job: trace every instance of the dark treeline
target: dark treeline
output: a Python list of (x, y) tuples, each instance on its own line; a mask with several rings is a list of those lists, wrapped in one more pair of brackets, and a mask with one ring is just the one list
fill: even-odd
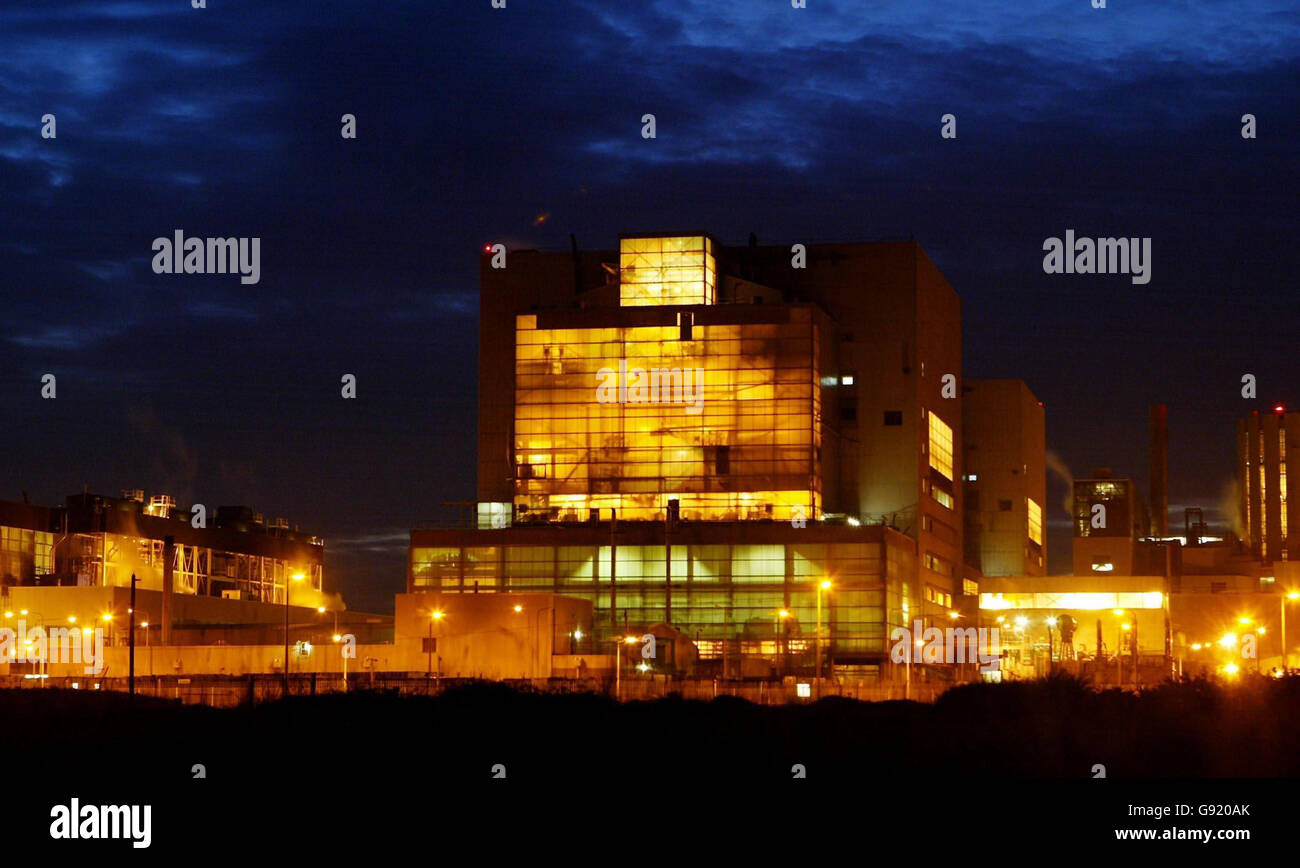
[(834, 698), (807, 705), (765, 707), (726, 697), (702, 703), (671, 698), (620, 705), (599, 694), (530, 694), (492, 683), (471, 685), (426, 698), (367, 692), (295, 698), (230, 711), (113, 693), (33, 689), (0, 691), (7, 768), (86, 780), (88, 770), (104, 769), (104, 782), (188, 780), (199, 763), (211, 785), (256, 779), (270, 769), (286, 780), (322, 786), (336, 780), (381, 784), (416, 774), (467, 782), (492, 779), (498, 763), (509, 779), (555, 781), (658, 777), (702, 780), (791, 778), (794, 764), (803, 764), (810, 779), (929, 775), (945, 777), (1092, 777), (1098, 763), (1110, 778), (1300, 776), (1300, 679), (1249, 679), (1226, 685), (1194, 679), (1133, 693), (1096, 690), (1065, 676), (1042, 681), (957, 687), (931, 705), (903, 702), (870, 703)]

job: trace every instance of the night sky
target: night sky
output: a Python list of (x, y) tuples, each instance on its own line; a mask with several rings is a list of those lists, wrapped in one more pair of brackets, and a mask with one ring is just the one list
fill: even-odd
[[(1102, 464), (1147, 483), (1147, 403), (1170, 404), (1170, 510), (1202, 504), (1212, 525), (1233, 472), (1234, 420), (1246, 411), (1300, 400), (1293, 348), (1297, 273), (1300, 9), (1292, 0), (1139, 3), (1113, 0), (1101, 11), (1085, 0), (1033, 3), (907, 0), (874, 3), (688, 0), (628, 3), (537, 0), (353, 3), (164, 0), (90, 3), (4, 0), (0, 27), (0, 497), (54, 505), (81, 487), (114, 495), (126, 486), (208, 504), (244, 503), (325, 536), (328, 572), (354, 608), (385, 610), (402, 587), (407, 531), (415, 522), (450, 517), (441, 502), (474, 499), (478, 254), (485, 242), (553, 249), (614, 247), (618, 233), (704, 228), (724, 243), (781, 243), (916, 238), (963, 298), (966, 376), (1024, 378), (1047, 407), (1048, 447), (1078, 476)], [(181, 229), (189, 235), (261, 237), (261, 283), (243, 286), (236, 275), (154, 275), (151, 241)], [(1151, 237), (1152, 281), (1135, 286), (1126, 275), (1045, 275), (1042, 243), (1071, 229), (1081, 236)], [(1051, 567), (1069, 568), (1065, 486), (1053, 476), (1049, 493)], [(57, 375), (58, 399), (40, 399), (41, 374)], [(1259, 400), (1241, 399), (1242, 374), (1258, 377)], [(340, 398), (342, 374), (358, 376), (358, 399)], [(940, 116), (956, 114), (958, 138), (940, 138)], [(641, 117), (656, 114), (658, 138), (641, 139)], [(357, 116), (357, 139), (340, 137), (342, 114)], [(1242, 139), (1242, 114), (1257, 116), (1258, 138)], [(56, 115), (57, 139), (41, 138), (41, 116)]]

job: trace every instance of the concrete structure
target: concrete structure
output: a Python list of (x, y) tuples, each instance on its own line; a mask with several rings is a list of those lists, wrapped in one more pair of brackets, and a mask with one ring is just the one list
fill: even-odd
[(426, 673), (429, 677), (507, 679), (544, 679), (612, 669), (613, 648), (593, 649), (590, 633), (593, 624), (592, 605), (586, 600), (543, 592), (509, 594), (467, 594), (432, 592), (396, 596), (394, 657), (405, 661), (405, 671)]
[(823, 608), (824, 658), (841, 672), (881, 678), (889, 626), (949, 617), (963, 588), (961, 328), (959, 298), (915, 243), (724, 247), (703, 233), (621, 237), (619, 250), (569, 254), (510, 251), (507, 268), (494, 268), (487, 253), (481, 267), (478, 529), (413, 530), (408, 590), (530, 592), (542, 588), (592, 602), (598, 641), (615, 642), (626, 625), (640, 629), (662, 622), (696, 638), (702, 657), (738, 674), (746, 653), (764, 655), (771, 667), (815, 666), (817, 610)]
[[(1074, 513), (1073, 559), (1074, 573), (1080, 576), (1105, 573), (1128, 575), (1147, 571), (1134, 569), (1139, 562), (1138, 541), (1150, 536), (1150, 521), (1145, 503), (1132, 479), (1112, 477), (1108, 468), (1095, 470), (1092, 478), (1075, 479), (1073, 493)], [(1167, 571), (1160, 569), (1159, 574), (1166, 575)]]
[(965, 462), (963, 477), (966, 563), (979, 567), (984, 576), (1040, 576), (1046, 574), (1047, 542), (1045, 519), (1046, 491), (1045, 411), (1042, 404), (1021, 380), (966, 380), (963, 405)]

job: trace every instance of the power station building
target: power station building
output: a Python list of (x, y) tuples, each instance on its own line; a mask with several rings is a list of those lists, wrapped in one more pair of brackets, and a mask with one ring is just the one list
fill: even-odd
[(323, 591), (324, 545), (318, 537), (292, 529), (283, 518), (268, 522), (247, 507), (222, 507), (200, 527), (193, 526), (190, 511), (178, 511), (172, 497), (156, 496), (146, 502), (143, 491), (133, 490), (114, 497), (84, 493), (68, 497), (64, 506), (52, 508), (0, 501), (0, 600), (7, 622), (17, 622), (22, 615), (29, 626), (75, 623), (105, 625), (114, 638), (124, 638), (133, 576), (137, 579), (137, 626), (163, 645), (203, 642), (273, 642), (281, 640), (287, 592), (295, 625), (326, 626), (323, 615), (341, 609), (339, 599)]
[(966, 563), (976, 567), (987, 577), (1044, 576), (1047, 571), (1045, 409), (1023, 381), (1010, 379), (970, 379), (964, 383), (964, 425), (965, 473), (963, 477)]
[[(923, 622), (947, 625), (961, 616), (963, 593), (973, 616), (977, 586), (963, 567), (963, 424), (961, 309), (957, 295), (918, 244), (908, 242), (726, 247), (703, 233), (621, 236), (618, 250), (562, 253), (513, 250), (502, 268), (488, 252), (481, 260), (477, 522), (470, 528), (419, 528), (411, 532), (408, 589), (412, 594), (555, 593), (591, 601), (594, 624), (551, 624), (556, 634), (581, 635), (592, 653), (613, 653), (613, 642), (627, 630), (667, 625), (726, 671), (810, 671), (816, 653), (819, 612), (824, 657), (840, 675), (883, 676), (893, 627)], [(1041, 554), (1041, 465), (1019, 490), (1039, 508), (1016, 504), (1030, 557)], [(1041, 406), (1022, 426), (1041, 433)]]
[(1294, 432), (1288, 433), (1287, 416), (1282, 406), (1276, 406), (1273, 413), (1254, 412), (1238, 422), (1237, 449), (1239, 509), (1243, 541), (1253, 556), (1263, 562), (1292, 561), (1300, 554), (1300, 539), (1291, 537), (1288, 529), (1300, 516), (1291, 516), (1287, 487), (1287, 461), (1288, 447), (1295, 447), (1297, 439)]

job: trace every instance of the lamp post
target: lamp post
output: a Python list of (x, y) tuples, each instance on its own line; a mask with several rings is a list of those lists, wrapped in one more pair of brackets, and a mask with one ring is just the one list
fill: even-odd
[(628, 635), (616, 640), (616, 700), (621, 702), (621, 649), (624, 644), (630, 645), (634, 644), (638, 641), (636, 637)]
[[(1122, 621), (1117, 630), (1117, 643), (1114, 654), (1117, 668), (1117, 687), (1122, 683), (1122, 632), (1124, 625)], [(1113, 609), (1113, 613), (1117, 618), (1122, 618), (1124, 614), (1124, 609)]]
[[(348, 675), (347, 668), (348, 655), (340, 649), (342, 657), (343, 692), (346, 693), (348, 689)], [(332, 641), (337, 644), (342, 642), (342, 635), (337, 632), (333, 634)]]
[(790, 612), (783, 608), (777, 611), (775, 620), (778, 667), (779, 674), (783, 676), (785, 673), (785, 661), (786, 657), (785, 650), (786, 644), (785, 639), (786, 633), (785, 624), (785, 620), (790, 616)]
[[(46, 641), (45, 652), (40, 659), (37, 674), (44, 677), (47, 673), (46, 665), (48, 660), (49, 640), (49, 633), (45, 629), (45, 616), (40, 612), (33, 612), (24, 608), (19, 613), (25, 624), (25, 619), (30, 615), (38, 618), (38, 625), (45, 635)], [(23, 641), (25, 649), (31, 649), (31, 643), (26, 639), (24, 627), (24, 635), (18, 638)], [(42, 677), (38, 679), (41, 687), (45, 687), (46, 678)], [(3, 614), (6, 619), (12, 617), (12, 612), (7, 611)]]
[(1284, 676), (1289, 670), (1289, 655), (1287, 642), (1286, 613), (1286, 605), (1288, 601), (1292, 601), (1300, 599), (1300, 591), (1293, 590), (1287, 593), (1280, 599), (1281, 619), (1280, 623), (1283, 665), (1282, 667)]
[(1126, 621), (1120, 625), (1119, 644), (1117, 648), (1117, 673), (1118, 683), (1122, 686), (1122, 639), (1123, 633), (1129, 631), (1131, 627), (1130, 623)]
[(289, 641), (290, 619), (290, 596), (291, 582), (301, 581), (305, 576), (299, 572), (292, 575), (291, 580), (286, 578), (285, 587), (284, 632), (284, 651), (282, 673), (282, 693), (286, 698), (289, 693)]
[(1050, 617), (1046, 620), (1049, 648), (1048, 671), (1049, 677), (1053, 671), (1053, 630), (1057, 624), (1057, 619), (1054, 617)]
[[(429, 632), (426, 652), (427, 657), (426, 692), (427, 690), (428, 682), (433, 676), (433, 671), (432, 662), (435, 639), (434, 632), (434, 625), (444, 617), (444, 613), (440, 610), (434, 610), (430, 612), (429, 626), (428, 628)], [(440, 686), (440, 666), (439, 673), (438, 686)]]
[(821, 699), (822, 654), (822, 593), (832, 588), (831, 580), (823, 579), (817, 587), (817, 607), (815, 675), (816, 687), (816, 698)]

